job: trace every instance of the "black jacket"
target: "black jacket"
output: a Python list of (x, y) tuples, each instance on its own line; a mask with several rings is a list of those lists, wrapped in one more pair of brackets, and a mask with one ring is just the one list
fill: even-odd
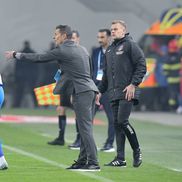
[[(115, 40), (112, 44), (107, 50), (105, 56), (106, 59), (105, 64), (104, 75), (101, 84), (99, 85), (99, 89), (101, 93), (103, 93), (107, 90), (108, 91), (110, 100), (112, 101), (120, 99), (125, 99), (125, 93), (123, 93), (124, 88), (130, 84), (137, 86), (141, 83), (144, 76), (146, 72), (146, 63), (143, 52), (142, 51), (139, 47), (131, 38), (127, 33), (125, 37), (119, 40)], [(134, 100), (136, 101), (138, 100), (139, 92), (137, 87)]]

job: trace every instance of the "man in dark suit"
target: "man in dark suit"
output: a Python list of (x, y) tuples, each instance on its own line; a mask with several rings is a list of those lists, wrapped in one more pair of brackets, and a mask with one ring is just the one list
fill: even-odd
[[(58, 115), (58, 122), (59, 132), (58, 137), (57, 137), (53, 140), (48, 142), (49, 145), (58, 145), (63, 146), (65, 143), (65, 133), (67, 120), (67, 116), (66, 112), (67, 108), (73, 108), (71, 101), (71, 96), (73, 92), (73, 87), (72, 82), (65, 77), (63, 71), (61, 71), (60, 76), (62, 78), (56, 81), (58, 82), (53, 92), (56, 94), (60, 95), (61, 94), (60, 101), (60, 105), (58, 106), (56, 110)], [(78, 123), (76, 119), (76, 130), (77, 134), (76, 139), (73, 143), (68, 146), (71, 149), (78, 150), (76, 149), (80, 150), (80, 144), (81, 142), (80, 135), (78, 127)], [(72, 33), (72, 37), (71, 39), (79, 45), (80, 36), (79, 35), (78, 31), (73, 30)], [(60, 92), (60, 85), (62, 89), (61, 88), (61, 93)]]
[[(103, 74), (103, 71), (105, 63), (105, 54), (106, 50), (110, 44), (110, 36), (111, 34), (109, 29), (100, 29), (97, 36), (98, 42), (100, 45), (100, 47), (95, 48), (92, 53), (92, 61), (93, 79), (96, 85), (98, 86), (101, 82)], [(104, 145), (101, 149), (101, 151), (106, 152), (111, 152), (115, 151), (113, 145), (115, 133), (114, 128), (114, 120), (112, 111), (109, 99), (108, 94), (107, 92), (103, 94), (100, 100), (100, 102), (103, 106), (103, 108), (106, 114), (108, 121), (108, 136)], [(96, 112), (99, 108), (99, 106), (96, 106)]]
[(98, 163), (97, 156), (97, 151), (95, 143), (93, 136), (93, 118), (95, 106), (95, 99), (98, 105), (98, 98), (95, 94), (99, 91), (91, 78), (90, 69), (89, 56), (85, 50), (80, 46), (71, 40), (72, 34), (71, 28), (66, 25), (60, 25), (56, 27), (54, 38), (57, 46), (58, 47), (54, 49), (43, 54), (25, 53), (18, 53), (14, 51), (7, 51), (5, 54), (6, 58), (9, 59), (15, 58), (21, 61), (21, 60), (35, 62), (49, 62), (57, 60), (58, 63), (61, 69), (64, 73), (64, 76), (72, 82), (73, 86), (73, 106), (75, 111), (79, 129), (81, 138), (81, 142), (80, 153), (77, 161), (71, 166), (67, 169), (73, 170), (90, 171), (100, 171), (100, 167)]

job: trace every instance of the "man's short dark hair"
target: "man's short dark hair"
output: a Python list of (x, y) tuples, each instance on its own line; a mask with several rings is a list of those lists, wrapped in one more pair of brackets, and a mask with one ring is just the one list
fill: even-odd
[(111, 31), (108, 29), (100, 29), (99, 32), (106, 32), (107, 37), (108, 36), (111, 36)]
[(58, 28), (61, 33), (65, 33), (66, 34), (68, 39), (71, 39), (72, 35), (71, 27), (67, 25), (58, 25), (56, 28), (57, 30)]
[(77, 37), (80, 37), (80, 35), (78, 31), (77, 30), (73, 30), (72, 33), (72, 34), (75, 33)]

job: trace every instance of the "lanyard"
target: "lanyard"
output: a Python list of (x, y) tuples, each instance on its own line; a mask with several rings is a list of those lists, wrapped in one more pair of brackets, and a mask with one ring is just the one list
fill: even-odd
[(0, 75), (0, 85), (2, 85), (3, 84), (1, 74)]
[(101, 64), (100, 66), (101, 62), (101, 49), (98, 56), (98, 70), (100, 70)]

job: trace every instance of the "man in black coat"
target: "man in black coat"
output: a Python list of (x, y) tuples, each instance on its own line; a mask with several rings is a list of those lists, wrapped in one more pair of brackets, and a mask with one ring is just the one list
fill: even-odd
[(100, 169), (97, 158), (97, 151), (95, 143), (93, 136), (93, 118), (94, 114), (96, 93), (99, 91), (91, 78), (89, 56), (84, 48), (78, 45), (73, 41), (71, 40), (72, 34), (71, 28), (66, 25), (60, 25), (56, 27), (54, 38), (57, 46), (58, 47), (54, 49), (43, 54), (27, 53), (18, 53), (14, 51), (7, 51), (5, 55), (7, 59), (17, 58), (20, 62), (21, 60), (35, 62), (51, 62), (56, 60), (64, 74), (65, 78), (71, 81), (73, 85), (73, 106), (75, 111), (79, 129), (81, 138), (81, 142), (80, 153), (77, 161), (71, 166), (67, 169), (73, 170), (90, 171), (100, 171)]
[(126, 166), (125, 155), (124, 151), (125, 143), (125, 135), (126, 135), (133, 150), (133, 167), (139, 167), (142, 162), (141, 152), (138, 140), (134, 129), (131, 125), (128, 120), (132, 109), (132, 105), (138, 103), (138, 98), (139, 94), (138, 90), (138, 86), (141, 82), (146, 72), (146, 64), (143, 52), (141, 50), (135, 42), (131, 38), (126, 31), (126, 23), (120, 20), (112, 21), (111, 30), (111, 35), (113, 39), (113, 43), (106, 51), (105, 55), (106, 59), (104, 73), (101, 84), (99, 85), (99, 89), (101, 93), (108, 92), (112, 107), (114, 117), (114, 121), (116, 137), (117, 151), (117, 155), (114, 160), (105, 165), (112, 166)]

